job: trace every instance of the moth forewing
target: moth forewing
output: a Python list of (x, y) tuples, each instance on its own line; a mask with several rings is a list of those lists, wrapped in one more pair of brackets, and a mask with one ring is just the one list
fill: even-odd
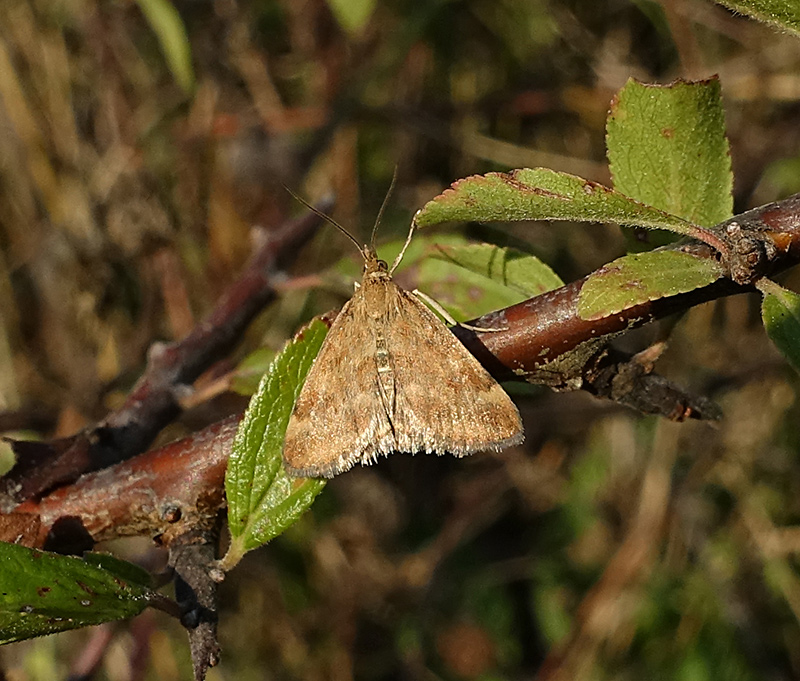
[[(407, 404), (397, 415), (417, 417), (423, 415), (433, 433), (424, 451), (462, 455), (489, 449), (497, 450), (522, 441), (522, 423), (517, 408), (505, 392), (476, 359), (426, 306), (414, 296), (401, 289), (401, 294), (408, 304), (405, 310), (411, 320), (426, 331), (419, 340), (419, 348), (406, 355), (398, 351), (395, 372), (397, 382), (405, 387), (400, 392), (401, 400)], [(419, 371), (417, 355), (423, 355), (427, 360), (425, 381), (414, 380)], [(401, 432), (412, 432), (424, 426), (419, 418), (417, 425), (408, 424)]]

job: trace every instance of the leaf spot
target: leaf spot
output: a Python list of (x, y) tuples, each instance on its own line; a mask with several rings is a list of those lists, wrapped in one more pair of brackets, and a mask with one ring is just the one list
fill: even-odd
[(76, 580), (78, 587), (90, 595), (95, 596), (96, 592), (87, 585), (79, 580)]

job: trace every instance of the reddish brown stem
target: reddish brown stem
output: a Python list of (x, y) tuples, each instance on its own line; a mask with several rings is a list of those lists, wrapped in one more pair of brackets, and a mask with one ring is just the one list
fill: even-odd
[[(240, 419), (238, 415), (230, 417), (186, 438), (148, 452), (100, 471), (84, 475), (77, 482), (60, 488), (38, 501), (28, 500), (14, 509), (13, 513), (0, 516), (0, 541), (11, 541), (34, 547), (61, 548), (65, 533), (75, 534), (75, 520), (95, 542), (124, 536), (145, 535), (157, 538), (167, 546), (172, 539), (209, 522), (224, 505), (224, 476), (231, 445)], [(64, 518), (74, 521), (65, 525)]]
[[(700, 415), (708, 418), (707, 405), (689, 396), (652, 373), (649, 360), (636, 358), (631, 362), (606, 349), (607, 341), (617, 333), (716, 298), (755, 289), (723, 278), (710, 286), (646, 303), (599, 320), (582, 320), (577, 313), (577, 297), (584, 279), (515, 306), (474, 320), (474, 326), (503, 328), (496, 333), (478, 333), (458, 327), (455, 332), (497, 378), (512, 378), (537, 374), (558, 387), (579, 387), (646, 410), (648, 398), (654, 405), (651, 410), (677, 419)], [(0, 519), (0, 538), (39, 547), (58, 538), (58, 521), (74, 516), (93, 540), (136, 534), (159, 536), (165, 543), (212, 520), (225, 503), (222, 492), (225, 466), (239, 416), (231, 418), (181, 441), (84, 477), (38, 501), (28, 501)], [(730, 226), (764, 242), (764, 258), (752, 263), (762, 275), (771, 275), (800, 261), (800, 195), (746, 213), (714, 229), (730, 240)], [(588, 343), (597, 342), (580, 362), (553, 370), (553, 362)], [(701, 257), (715, 257), (715, 251), (704, 244), (675, 246)], [(661, 385), (662, 391), (653, 399), (652, 388)]]
[[(578, 315), (577, 306), (580, 292), (588, 276), (560, 288), (469, 322), (472, 326), (503, 329), (493, 333), (478, 333), (459, 327), (455, 334), (502, 379), (535, 377), (535, 381), (561, 388), (577, 387), (568, 382), (582, 376), (581, 370), (591, 368), (586, 362), (577, 367), (577, 374), (567, 375), (551, 365), (586, 343), (606, 343), (612, 336), (714, 299), (755, 290), (750, 284), (737, 283), (730, 278), (723, 278), (709, 285), (692, 291), (647, 302), (599, 319), (585, 320)], [(756, 208), (718, 225), (712, 231), (729, 244), (729, 252), (743, 252), (743, 260), (727, 265), (736, 271), (736, 281), (750, 282), (762, 276), (771, 276), (797, 263), (800, 258), (800, 193), (782, 201)], [(699, 258), (717, 258), (717, 251), (706, 244), (688, 243), (666, 247), (690, 253)], [(751, 246), (752, 240), (762, 245), (762, 250), (754, 255)], [(745, 241), (748, 249), (738, 248)]]
[(143, 452), (159, 431), (180, 413), (179, 394), (215, 361), (226, 356), (238, 342), (250, 321), (276, 296), (276, 275), (320, 225), (320, 218), (312, 213), (273, 231), (251, 260), (241, 277), (228, 288), (211, 314), (180, 342), (154, 345), (151, 350), (146, 371), (134, 388), (123, 406), (98, 424), (71, 437), (45, 443), (16, 443), (17, 464), (0, 482), (0, 511), (9, 510), (21, 501), (30, 498), (56, 486), (74, 481), (83, 473), (108, 467)]

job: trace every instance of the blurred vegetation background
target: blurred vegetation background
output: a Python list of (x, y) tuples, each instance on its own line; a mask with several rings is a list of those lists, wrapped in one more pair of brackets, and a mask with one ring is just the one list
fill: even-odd
[[(703, 0), (173, 0), (2, 0), (0, 23), (0, 423), (5, 434), (68, 435), (116, 406), (142, 370), (151, 342), (181, 337), (207, 312), (247, 259), (253, 225), (269, 229), (302, 210), (281, 187), (284, 183), (311, 199), (336, 193), (335, 219), (366, 236), (396, 165), (400, 179), (379, 240), (402, 237), (414, 211), (460, 176), (519, 167), (545, 166), (608, 183), (603, 129), (610, 99), (629, 77), (655, 83), (720, 74), (735, 173), (736, 211), (800, 191), (800, 42)], [(225, 655), (209, 679), (454, 679), (792, 679), (800, 677), (800, 481), (797, 379), (763, 336), (756, 300), (741, 296), (692, 310), (677, 326), (659, 368), (666, 376), (718, 399), (727, 416), (720, 424), (675, 424), (639, 415), (581, 394), (557, 394), (511, 386), (524, 417), (527, 439), (523, 448), (464, 459), (397, 456), (335, 479), (300, 523), (270, 545), (249, 555), (224, 584), (220, 631)], [(179, 625), (149, 611), (135, 621), (8, 646), (0, 651), (0, 676), (15, 681), (65, 679), (91, 645), (109, 645), (99, 680), (190, 679), (188, 646)], [(208, 400), (203, 388), (258, 346), (277, 349), (300, 323), (346, 299), (356, 267), (334, 268), (341, 256), (356, 264), (352, 247), (332, 229), (324, 229), (298, 256), (282, 300), (266, 311), (230, 362), (199, 382), (198, 398), (165, 440), (242, 408), (244, 400), (227, 392)], [(502, 229), (527, 244), (569, 282), (624, 252), (624, 241), (615, 227), (527, 224)], [(145, 541), (114, 547), (135, 556), (153, 551)], [(498, 238), (498, 232), (472, 226), (466, 231), (477, 238)], [(798, 291), (798, 276), (789, 272), (786, 284)]]

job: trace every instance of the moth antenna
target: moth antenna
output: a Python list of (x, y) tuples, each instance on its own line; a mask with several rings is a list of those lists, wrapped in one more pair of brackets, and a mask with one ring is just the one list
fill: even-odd
[(392, 274), (400, 263), (407, 249), (410, 244), (416, 225), (415, 220), (412, 220), (408, 234), (405, 242), (401, 250), (398, 254), (393, 263), (389, 271), (390, 276)]
[(283, 185), (287, 192), (300, 203), (324, 220), (338, 229), (352, 241), (363, 257), (367, 257), (362, 247), (352, 234), (330, 216), (316, 208), (300, 196), (287, 186)]
[(379, 226), (383, 217), (384, 213), (394, 189), (396, 183), (398, 172), (398, 167), (396, 164), (395, 166), (392, 179), (389, 187), (379, 211), (373, 228), (370, 240), (370, 245), (374, 253), (375, 251), (375, 237)]

